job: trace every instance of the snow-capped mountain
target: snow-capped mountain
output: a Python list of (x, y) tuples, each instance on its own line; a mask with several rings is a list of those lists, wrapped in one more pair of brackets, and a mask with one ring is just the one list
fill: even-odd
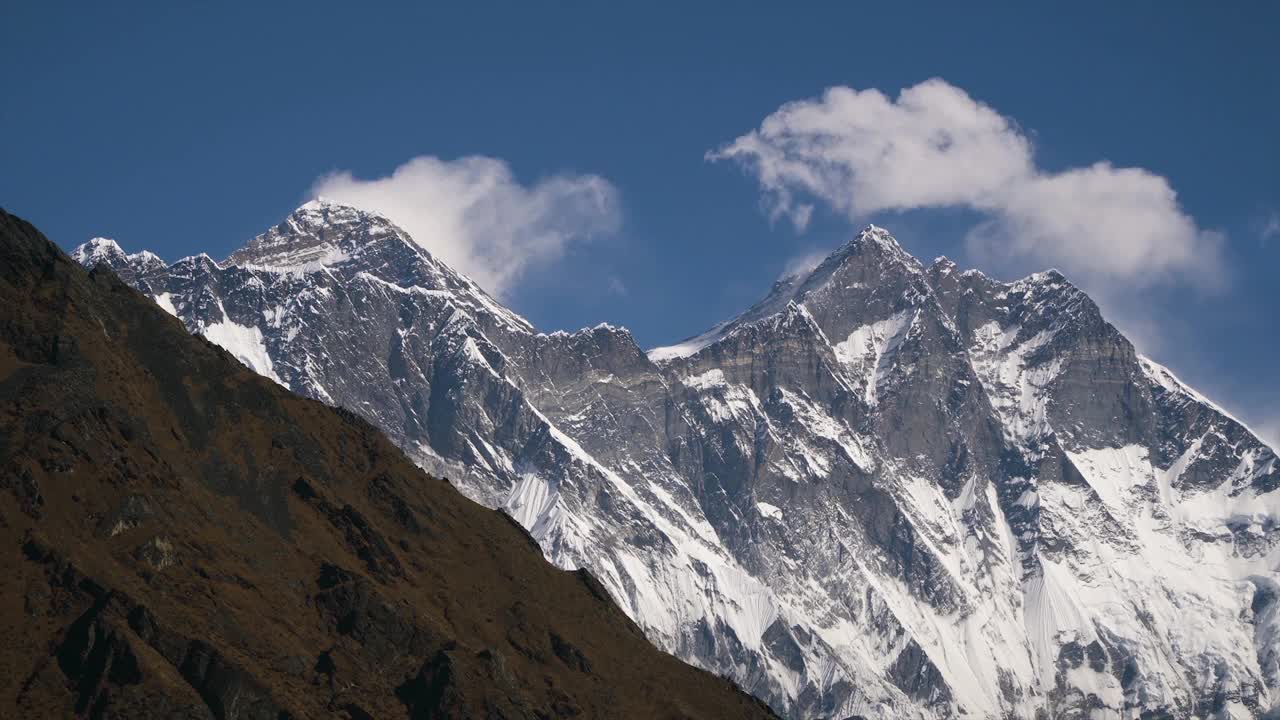
[(926, 268), (879, 228), (869, 227), (811, 271), (778, 282), (760, 303), (695, 339), (644, 353), (626, 330), (605, 325), (573, 333), (542, 333), (432, 256), (384, 217), (314, 200), (220, 264), (203, 255), (165, 265), (151, 254), (126, 255), (111, 241), (94, 240), (74, 252), (83, 264), (107, 263), (185, 323), (259, 372), (304, 395), (349, 408), (381, 428), (423, 467), (450, 479), (478, 502), (506, 509), (561, 567), (588, 567), (658, 646), (734, 680), (790, 717), (948, 718), (952, 717), (1261, 718), (1280, 701), (1280, 577), (1277, 573), (1280, 462), (1249, 430), (1152, 360), (1140, 356), (1086, 295), (1053, 270), (1006, 284), (940, 259)]

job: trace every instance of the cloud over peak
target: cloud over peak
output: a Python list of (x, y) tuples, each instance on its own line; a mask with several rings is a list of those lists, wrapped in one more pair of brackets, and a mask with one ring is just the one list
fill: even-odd
[(933, 208), (965, 208), (978, 211), (985, 219), (968, 233), (969, 248), (977, 257), (996, 262), (1030, 261), (1060, 267), (1067, 273), (1146, 286), (1171, 280), (1211, 288), (1223, 280), (1222, 236), (1200, 228), (1180, 206), (1167, 179), (1140, 168), (1117, 168), (1106, 162), (1056, 173), (1036, 167), (1033, 144), (1014, 121), (939, 78), (903, 89), (895, 100), (874, 89), (829, 88), (821, 97), (787, 103), (763, 120), (760, 127), (706, 154), (709, 160), (733, 160), (742, 164), (758, 181), (772, 220), (784, 217), (803, 230), (817, 202), (858, 222), (874, 212)]
[(389, 176), (371, 179), (356, 178), (349, 171), (335, 171), (316, 180), (310, 194), (381, 213), (404, 229), (419, 244), (499, 297), (507, 295), (522, 275), (558, 260), (571, 245), (615, 232), (621, 223), (617, 190), (604, 178), (594, 175), (560, 174), (528, 185), (521, 183), (504, 161), (480, 155), (446, 161), (432, 156), (418, 156), (397, 167)]

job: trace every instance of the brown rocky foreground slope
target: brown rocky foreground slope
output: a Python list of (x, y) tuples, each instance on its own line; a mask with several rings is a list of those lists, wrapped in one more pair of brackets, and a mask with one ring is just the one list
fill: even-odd
[(431, 718), (739, 718), (772, 717), (768, 709), (729, 684), (654, 649), (590, 576), (554, 569), (514, 521), (466, 500), (446, 482), (425, 476), (372, 427), (354, 416), (296, 396), (248, 370), (104, 270), (85, 272), (28, 224), (0, 210), (0, 639), (0, 717)]

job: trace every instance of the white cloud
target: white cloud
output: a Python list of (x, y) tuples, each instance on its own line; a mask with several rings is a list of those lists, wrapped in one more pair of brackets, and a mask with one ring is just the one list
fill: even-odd
[(739, 160), (758, 180), (772, 219), (788, 217), (799, 230), (807, 225), (815, 200), (856, 221), (876, 212), (955, 207), (980, 211), (986, 220), (968, 234), (970, 251), (989, 261), (1029, 261), (1058, 267), (1067, 272), (1146, 286), (1171, 279), (1210, 287), (1223, 280), (1222, 235), (1201, 229), (1181, 207), (1167, 179), (1140, 168), (1117, 168), (1105, 162), (1056, 173), (1037, 168), (1032, 143), (1013, 121), (943, 80), (933, 79), (902, 90), (895, 100), (874, 89), (830, 88), (819, 98), (788, 103), (766, 118), (760, 127), (707, 154), (708, 160)]
[(310, 193), (383, 214), (409, 233), (419, 244), (496, 295), (505, 296), (524, 273), (557, 261), (570, 245), (617, 231), (620, 213), (616, 189), (600, 176), (562, 174), (527, 185), (521, 183), (503, 160), (475, 155), (450, 161), (421, 155), (396, 168), (390, 176), (362, 180), (343, 170), (317, 179)]

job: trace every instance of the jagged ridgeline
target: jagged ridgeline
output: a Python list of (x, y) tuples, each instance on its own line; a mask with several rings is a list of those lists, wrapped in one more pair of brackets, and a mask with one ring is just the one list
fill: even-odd
[[(419, 718), (774, 718), (766, 706), (729, 683), (655, 649), (588, 572), (565, 572), (547, 563), (526, 531), (508, 517), (474, 504), (447, 482), (427, 476), (364, 418), (296, 395), (248, 370), (216, 345), (186, 331), (181, 324), (106, 268), (84, 270), (26, 223), (0, 211), (0, 608), (0, 718), (213, 718), (224, 720)], [(137, 255), (133, 260), (163, 269), (156, 259)]]
[(85, 265), (106, 264), (197, 333), (226, 348), (248, 366), (300, 394), (348, 409), (383, 430), (420, 466), (454, 479), (472, 499), (508, 510), (561, 568), (587, 568), (656, 645), (735, 681), (789, 717), (1260, 717), (1280, 699), (1276, 578), (1280, 472), (1274, 453), (1238, 422), (1132, 347), (1083, 292), (1052, 270), (1006, 284), (940, 259), (925, 267), (880, 228), (865, 229), (814, 269), (780, 281), (760, 303), (697, 338), (645, 353), (626, 330), (605, 325), (578, 332), (543, 334), (426, 251), (383, 216), (314, 200), (219, 264), (203, 255), (167, 265), (151, 254), (127, 255), (111, 241), (93, 241), (75, 252)]

